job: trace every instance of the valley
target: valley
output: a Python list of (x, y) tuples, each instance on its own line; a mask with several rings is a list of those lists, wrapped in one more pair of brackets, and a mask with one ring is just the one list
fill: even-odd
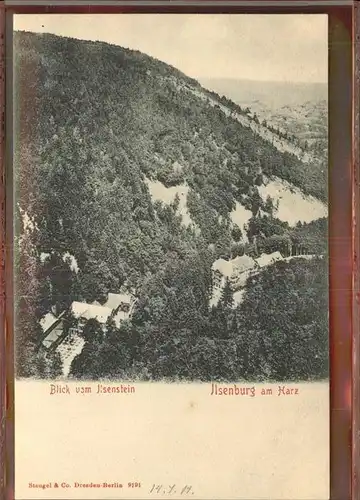
[[(14, 121), (18, 138), (15, 144), (16, 239), (17, 333), (17, 377), (131, 380), (313, 380), (327, 377), (327, 172), (314, 152), (292, 138), (293, 127), (284, 134), (259, 121), (260, 110), (248, 109), (227, 97), (221, 97), (178, 70), (140, 52), (100, 42), (88, 42), (46, 34), (15, 33), (15, 76), (19, 82)], [(232, 282), (234, 261), (241, 276), (241, 288)], [(41, 320), (50, 313), (54, 316), (50, 329), (42, 329)], [(219, 287), (214, 270), (219, 262), (231, 273), (221, 272)], [(246, 274), (243, 263), (253, 263), (258, 271)], [(109, 305), (110, 298), (117, 297), (118, 303)]]
[(311, 157), (322, 165), (326, 171), (328, 126), (328, 97), (326, 84), (312, 84), (284, 82), (261, 82), (231, 79), (201, 79), (200, 81), (204, 86), (221, 95), (225, 94), (229, 98), (244, 109), (250, 109), (252, 116), (257, 116), (259, 122), (277, 136), (284, 135), (291, 139), (291, 143), (307, 157)]

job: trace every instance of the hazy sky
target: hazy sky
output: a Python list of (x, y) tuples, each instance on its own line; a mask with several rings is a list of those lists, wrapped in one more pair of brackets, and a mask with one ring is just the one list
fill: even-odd
[(269, 81), (284, 81), (327, 82), (327, 15), (252, 15), (240, 14), (236, 15), (224, 14), (154, 14), (84, 15), (80, 14), (66, 15), (44, 14), (46, 15), (31, 14), (33, 15), (15, 15), (14, 20), (14, 29), (38, 32), (45, 32), (89, 40), (99, 40), (139, 50), (176, 67), (191, 77), (236, 78)]

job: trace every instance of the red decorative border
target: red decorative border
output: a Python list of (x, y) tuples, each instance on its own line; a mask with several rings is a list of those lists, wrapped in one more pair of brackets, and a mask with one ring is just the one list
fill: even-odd
[(6, 347), (7, 343), (5, 337), (6, 292), (5, 271), (6, 238), (5, 223), (5, 99), (5, 65), (6, 61), (5, 56), (5, 9), (4, 5), (0, 5), (0, 318), (1, 322), (0, 331), (0, 424), (0, 470), (5, 472), (0, 473), (0, 498), (2, 498), (1, 492), (6, 490), (7, 486), (6, 481), (6, 471), (7, 465), (6, 454), (8, 449), (7, 442), (8, 434), (7, 429), (8, 425), (7, 420), (7, 390), (6, 361)]
[(360, 498), (360, 6), (359, 2), (355, 2), (354, 7), (354, 20), (353, 27), (354, 39), (353, 56), (354, 66), (353, 89), (354, 94), (353, 99), (353, 118), (354, 122), (353, 145), (353, 163), (354, 167), (353, 188), (353, 245), (353, 346), (353, 388), (352, 409), (353, 413), (352, 418), (352, 443), (353, 447), (352, 464), (352, 488), (353, 498)]
[[(331, 500), (360, 500), (360, 332), (360, 272), (360, 232), (359, 228), (360, 204), (359, 182), (360, 174), (359, 160), (360, 60), (360, 8), (357, 0), (352, 5), (332, 6), (317, 5), (309, 1), (307, 6), (300, 5), (301, 0), (293, 0), (290, 6), (286, 0), (279, 0), (276, 7), (249, 3), (247, 7), (230, 5), (225, 0), (222, 5), (210, 7), (199, 2), (197, 6), (178, 6), (171, 4), (171, 0), (159, 0), (157, 6), (151, 5), (134, 6), (130, 5), (113, 6), (105, 5), (100, 0), (97, 5), (67, 5), (31, 5), (31, 0), (22, 0), (21, 5), (9, 6), (0, 5), (0, 240), (0, 315), (2, 326), (0, 333), (0, 483), (1, 499), (14, 500), (14, 454), (13, 439), (14, 409), (12, 348), (11, 277), (12, 270), (11, 253), (11, 232), (5, 232), (5, 123), (5, 13), (10, 16), (14, 13), (92, 13), (196, 12), (211, 13), (223, 12), (244, 13), (329, 13), (330, 36), (329, 40), (330, 68), (329, 92), (330, 102), (330, 131), (329, 135), (330, 181), (329, 245), (330, 255), (330, 351), (331, 373), (330, 387), (331, 429)], [(3, 363), (7, 352), (7, 366)]]

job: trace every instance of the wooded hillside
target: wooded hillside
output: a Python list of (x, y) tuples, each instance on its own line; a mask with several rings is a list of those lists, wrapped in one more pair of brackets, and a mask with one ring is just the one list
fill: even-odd
[[(211, 264), (221, 256), (279, 250), (306, 238), (309, 253), (323, 253), (323, 246), (312, 235), (320, 229), (322, 241), (326, 241), (326, 224), (293, 228), (277, 219), (271, 198), (263, 201), (257, 189), (267, 177), (275, 175), (301, 188), (302, 192), (326, 201), (326, 184), (307, 166), (291, 154), (283, 153), (250, 130), (189, 92), (178, 91), (178, 83), (202, 90), (199, 84), (173, 68), (138, 52), (107, 44), (20, 32), (15, 34), (15, 184), (17, 205), (17, 286), (21, 299), (18, 305), (18, 375), (49, 375), (43, 360), (34, 354), (39, 335), (37, 320), (54, 304), (61, 312), (75, 300), (104, 302), (107, 293), (126, 287), (140, 299), (133, 319), (118, 329), (109, 323), (107, 337), (95, 343), (89, 342), (73, 364), (72, 374), (81, 377), (197, 378), (202, 380), (270, 377), (282, 379), (315, 378), (326, 375), (327, 319), (327, 310), (323, 306), (327, 292), (325, 264), (305, 261), (269, 268), (256, 285), (251, 283), (245, 297), (252, 297), (254, 285), (265, 302), (271, 299), (273, 319), (271, 323), (256, 321), (253, 315), (258, 309), (247, 298), (239, 310), (231, 308), (231, 289), (215, 309), (208, 308), (212, 289)], [(187, 207), (192, 224), (185, 225), (178, 211), (179, 197), (170, 204), (154, 201), (147, 186), (149, 181), (159, 181), (166, 187), (181, 185), (188, 187)], [(278, 365), (290, 341), (295, 349), (306, 338), (303, 361), (290, 368)], [(230, 215), (237, 203), (251, 211), (252, 217), (245, 232), (232, 222)], [(279, 291), (293, 289), (290, 301), (295, 312), (285, 326), (281, 314), (284, 296)], [(62, 256), (67, 252), (76, 258), (79, 269), (76, 273)], [(269, 282), (276, 283), (277, 295), (267, 298), (267, 294), (275, 293)], [(31, 223), (31, 229), (24, 224), (24, 212)], [(266, 351), (257, 339), (266, 339)], [(256, 345), (263, 354), (254, 357)], [(55, 360), (52, 375), (57, 373)], [(42, 253), (49, 256), (41, 262)]]

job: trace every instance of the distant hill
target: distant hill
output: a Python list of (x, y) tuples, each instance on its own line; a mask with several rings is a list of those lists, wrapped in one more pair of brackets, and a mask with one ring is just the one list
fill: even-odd
[(327, 101), (327, 84), (323, 83), (303, 83), (281, 82), (268, 82), (249, 80), (212, 78), (198, 78), (201, 85), (220, 94), (224, 94), (241, 105), (249, 105), (257, 101), (262, 102), (268, 107), (274, 109), (278, 109), (284, 106), (295, 106), (310, 102)]
[(324, 171), (327, 169), (327, 154), (328, 114), (327, 105), (328, 95), (327, 84), (323, 83), (264, 82), (248, 80), (226, 79), (212, 79), (206, 78), (199, 81), (202, 85), (232, 100), (243, 107), (249, 107), (253, 113), (256, 113), (260, 121), (264, 121), (281, 130), (295, 136), (301, 146), (313, 154), (318, 161), (322, 162)]
[[(19, 270), (17, 285), (19, 298), (18, 359), (34, 360), (32, 351), (39, 338), (38, 319), (53, 306), (59, 311), (66, 310), (73, 300), (103, 303), (108, 293), (131, 290), (138, 299), (133, 321), (126, 321), (119, 331), (109, 323), (108, 334), (101, 345), (88, 345), (77, 359), (72, 372), (74, 376), (116, 376), (163, 377), (232, 379), (247, 376), (238, 362), (244, 331), (237, 332), (228, 294), (214, 312), (209, 305), (213, 285), (211, 267), (216, 259), (278, 251), (285, 253), (293, 246), (306, 247), (307, 253), (323, 253), (323, 242), (326, 237), (326, 224), (310, 225), (313, 220), (326, 217), (326, 174), (309, 158), (302, 161), (302, 152), (286, 137), (280, 138), (248, 116), (246, 111), (231, 101), (222, 99), (176, 69), (139, 52), (100, 42), (89, 42), (49, 35), (19, 32), (14, 34), (14, 78), (17, 83), (14, 120), (16, 132), (14, 158), (16, 175), (17, 219), (16, 264)], [(299, 267), (312, 270), (305, 273), (311, 302), (324, 300), (324, 276), (315, 282), (316, 294), (312, 289), (313, 273), (321, 267), (305, 262)], [(286, 378), (287, 374), (267, 366), (277, 353), (273, 353), (263, 367), (252, 366), (250, 370)], [(293, 271), (285, 269), (275, 270), (273, 278), (288, 286), (294, 281)], [(324, 368), (306, 372), (305, 363), (290, 376), (312, 378), (323, 376)], [(305, 316), (309, 305), (303, 298), (296, 308)], [(324, 327), (327, 317), (326, 310), (314, 327)], [(213, 366), (209, 372), (204, 352), (212, 359)], [(306, 334), (311, 335), (313, 322), (310, 317)], [(274, 298), (274, 315), (282, 302)], [(308, 355), (315, 356), (320, 346), (316, 346)], [(65, 255), (77, 262), (75, 270)]]

